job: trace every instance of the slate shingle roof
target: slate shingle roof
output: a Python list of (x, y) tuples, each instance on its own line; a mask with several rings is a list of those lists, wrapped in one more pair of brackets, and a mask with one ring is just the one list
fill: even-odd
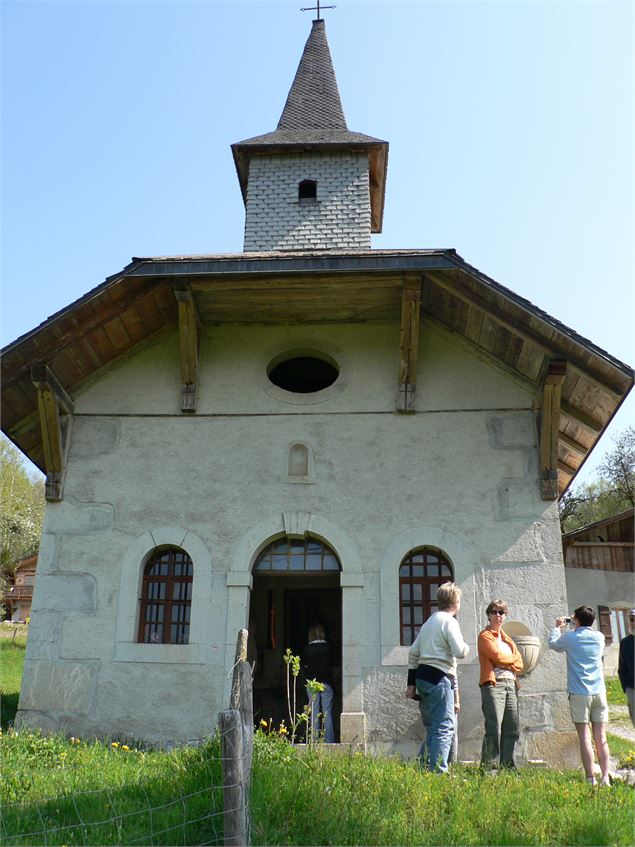
[(383, 214), (388, 146), (387, 142), (361, 133), (349, 131), (343, 111), (323, 19), (314, 21), (283, 111), (275, 131), (256, 136), (233, 144), (232, 149), (243, 197), (246, 201), (250, 158), (254, 155), (279, 151), (288, 153), (309, 150), (325, 151), (338, 149), (353, 150), (367, 153), (369, 158), (371, 197), (371, 231), (380, 233)]

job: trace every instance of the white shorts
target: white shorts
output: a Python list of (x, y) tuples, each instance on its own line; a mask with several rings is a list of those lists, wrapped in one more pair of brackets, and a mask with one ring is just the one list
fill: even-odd
[(569, 694), (569, 700), (571, 720), (575, 723), (608, 723), (609, 716), (607, 700), (605, 693), (587, 695), (573, 694)]

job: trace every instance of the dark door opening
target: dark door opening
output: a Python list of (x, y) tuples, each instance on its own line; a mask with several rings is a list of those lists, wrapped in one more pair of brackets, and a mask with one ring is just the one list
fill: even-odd
[[(332, 647), (334, 692), (333, 717), (336, 742), (339, 738), (342, 695), (342, 639), (341, 590), (339, 586), (339, 572), (307, 574), (276, 574), (255, 572), (250, 611), (250, 629), (255, 641), (254, 653), (256, 660), (254, 675), (254, 717), (257, 725), (262, 719), (277, 729), (282, 720), (289, 724), (286, 688), (286, 666), (282, 658), (288, 647), (294, 655), (300, 655), (307, 642), (308, 627), (314, 623), (320, 623), (325, 627), (327, 638)], [(301, 712), (307, 701), (304, 685), (305, 679), (301, 671), (297, 681), (297, 713)]]

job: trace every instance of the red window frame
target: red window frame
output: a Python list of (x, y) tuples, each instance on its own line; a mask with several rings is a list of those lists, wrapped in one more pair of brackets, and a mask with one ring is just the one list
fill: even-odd
[(189, 555), (181, 548), (163, 548), (154, 551), (146, 563), (144, 570), (140, 603), (138, 643), (185, 644), (189, 643), (189, 636), (193, 572), (193, 564)]
[(409, 646), (413, 643), (420, 628), (432, 613), (437, 610), (436, 595), (439, 586), (444, 583), (453, 581), (453, 570), (449, 561), (440, 551), (430, 548), (417, 548), (406, 555), (400, 564), (399, 575), (400, 645)]

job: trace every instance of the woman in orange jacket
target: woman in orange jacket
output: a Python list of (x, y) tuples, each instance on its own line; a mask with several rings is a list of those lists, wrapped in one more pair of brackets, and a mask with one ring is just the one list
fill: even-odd
[(478, 635), (478, 651), (480, 666), (480, 684), (483, 714), (485, 722), (481, 761), (482, 768), (492, 768), (498, 756), (500, 766), (515, 769), (514, 749), (519, 736), (519, 719), (516, 674), (523, 670), (523, 661), (513, 640), (503, 631), (502, 625), (509, 609), (503, 600), (492, 600), (487, 607), (488, 626)]

